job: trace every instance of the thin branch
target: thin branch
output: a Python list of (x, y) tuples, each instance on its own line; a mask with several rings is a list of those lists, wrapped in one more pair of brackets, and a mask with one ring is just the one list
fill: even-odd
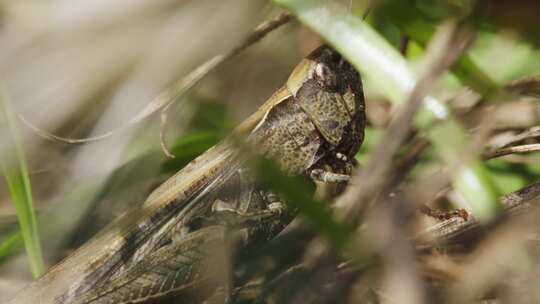
[(423, 154), (430, 145), (430, 142), (426, 139), (422, 137), (418, 137), (407, 152), (399, 161), (395, 163), (394, 168), (395, 168), (394, 173), (389, 183), (390, 187), (396, 188), (399, 182), (403, 180), (403, 179), (417, 163), (420, 159)]
[[(418, 244), (418, 249), (424, 249), (431, 248), (439, 244), (459, 237), (470, 231), (480, 228), (481, 224), (473, 217), (469, 217), (465, 219), (461, 217), (455, 217), (437, 224), (419, 233), (416, 237)], [(513, 214), (528, 210), (532, 205), (530, 202), (540, 197), (540, 183), (535, 183), (524, 188), (506, 195), (501, 198), (501, 204), (505, 207), (508, 214)]]
[(246, 39), (238, 46), (233, 49), (227, 56), (233, 56), (241, 52), (248, 47), (259, 41), (263, 38), (269, 33), (273, 31), (283, 25), (289, 22), (292, 16), (292, 14), (288, 12), (282, 12), (274, 18), (267, 20), (258, 25)]
[(488, 153), (483, 156), (484, 159), (487, 160), (507, 155), (519, 153), (527, 153), (540, 151), (540, 144), (530, 144), (526, 145), (523, 145), (503, 148)]
[(524, 96), (540, 97), (540, 76), (527, 76), (510, 82), (504, 87), (509, 91), (515, 94), (526, 95)]
[(68, 138), (59, 136), (41, 129), (33, 124), (29, 121), (21, 114), (17, 114), (18, 119), (20, 120), (22, 124), (26, 126), (30, 129), (36, 134), (40, 137), (53, 141), (69, 144), (80, 144), (98, 141), (103, 140), (110, 137), (117, 131), (119, 131), (119, 129), (123, 129), (123, 127), (116, 130), (109, 131), (105, 133), (96, 136), (83, 138)]
[(540, 126), (534, 126), (518, 134), (510, 136), (509, 138), (505, 139), (503, 143), (497, 146), (496, 148), (504, 148), (527, 139), (531, 139), (533, 138), (540, 137)]
[(540, 126), (534, 126), (520, 133), (512, 135), (506, 135), (501, 139), (497, 139), (496, 143), (490, 145), (492, 150), (496, 149), (505, 148), (516, 144), (527, 139), (532, 139), (540, 136)]

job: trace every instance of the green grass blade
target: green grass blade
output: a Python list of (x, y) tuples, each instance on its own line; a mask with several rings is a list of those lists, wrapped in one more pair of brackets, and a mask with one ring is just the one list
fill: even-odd
[[(375, 88), (395, 104), (401, 104), (412, 91), (416, 83), (416, 77), (410, 69), (406, 61), (384, 38), (358, 17), (351, 15), (344, 6), (337, 3), (321, 0), (273, 0), (294, 13), (300, 21), (322, 36), (352, 63)], [(464, 128), (452, 119), (448, 110), (444, 104), (432, 96), (427, 96), (424, 102), (424, 109), (417, 117), (417, 127), (425, 128), (439, 156), (449, 164), (456, 165), (455, 158), (460, 156), (468, 145), (467, 135)], [(474, 215), (483, 220), (489, 220), (496, 211), (500, 209), (497, 199), (498, 194), (495, 190), (488, 173), (481, 162), (474, 161), (467, 167), (461, 168), (462, 172), (457, 172), (453, 183), (455, 188), (472, 206)], [(448, 135), (444, 139), (459, 143), (455, 145), (446, 145), (439, 135), (441, 133)], [(435, 127), (428, 127), (434, 119), (444, 120)]]
[(6, 258), (10, 257), (13, 253), (18, 251), (22, 245), (23, 241), (21, 234), (19, 230), (12, 232), (3, 239), (0, 242), (0, 262), (4, 261)]
[[(11, 199), (15, 206), (27, 254), (29, 258), (32, 274), (36, 277), (43, 273), (44, 267), (36, 217), (33, 204), (31, 185), (29, 177), (28, 168), (25, 157), (23, 144), (18, 133), (17, 124), (17, 119), (4, 92), (1, 93), (0, 100), (0, 104), (3, 122), (4, 122), (4, 139), (7, 147), (11, 148), (14, 152), (13, 158), (3, 157), (0, 161), (1, 168), (8, 187)], [(11, 159), (14, 161), (7, 161)]]

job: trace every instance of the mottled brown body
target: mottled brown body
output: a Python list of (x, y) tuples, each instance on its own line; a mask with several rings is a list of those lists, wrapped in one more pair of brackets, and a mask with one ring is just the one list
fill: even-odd
[(270, 111), (261, 125), (251, 134), (250, 139), (259, 144), (268, 156), (279, 161), (283, 169), (290, 174), (295, 174), (302, 173), (306, 168), (306, 164), (309, 168), (316, 162), (318, 151), (322, 143), (322, 139), (314, 125), (307, 114), (303, 111), (293, 98), (290, 98), (277, 105)]
[(365, 110), (364, 99), (361, 81), (357, 71), (336, 52), (328, 47), (321, 47), (313, 52), (296, 67), (287, 81), (286, 86), (290, 94), (278, 102), (265, 116), (251, 134), (249, 138), (262, 148), (263, 152), (280, 163), (283, 170), (291, 174), (305, 174), (315, 168), (322, 168), (329, 165), (338, 172), (342, 172), (343, 163), (336, 158), (336, 154), (341, 154), (353, 159), (363, 140), (365, 124)]
[[(198, 281), (206, 281), (206, 264), (201, 262), (206, 255), (191, 244), (205, 244), (217, 236), (207, 234), (216, 226), (230, 226), (239, 231), (248, 229), (248, 243), (253, 239), (270, 238), (281, 230), (292, 217), (287, 211), (269, 212), (274, 202), (268, 190), (260, 188), (248, 173), (245, 180), (246, 165), (241, 154), (234, 149), (228, 138), (203, 154), (154, 191), (149, 197), (142, 208), (128, 213), (116, 221), (68, 258), (54, 267), (41, 278), (20, 294), (11, 303), (95, 303), (143, 303), (149, 299), (196, 287)], [(339, 173), (349, 173), (352, 161), (363, 139), (364, 119), (363, 91), (358, 73), (337, 52), (323, 45), (312, 53), (295, 68), (284, 87), (279, 90), (254, 114), (233, 131), (233, 136), (247, 135), (247, 139), (257, 152), (275, 160), (287, 174), (313, 176), (314, 169)], [(216, 213), (213, 207), (217, 204), (231, 207), (225, 225), (212, 220)], [(248, 217), (267, 227), (263, 229), (246, 225)], [(155, 263), (162, 260), (163, 264)]]

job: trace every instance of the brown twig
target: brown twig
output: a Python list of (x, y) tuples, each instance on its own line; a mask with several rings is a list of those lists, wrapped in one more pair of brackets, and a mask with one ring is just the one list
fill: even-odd
[(486, 161), (487, 160), (507, 155), (519, 153), (527, 153), (540, 151), (540, 144), (527, 144), (529, 145), (524, 145), (508, 147), (499, 149), (491, 152), (486, 153), (483, 157)]
[(468, 220), (469, 215), (467, 211), (463, 209), (459, 209), (447, 211), (443, 211), (435, 210), (426, 205), (421, 205), (419, 209), (423, 213), (429, 216), (439, 220), (448, 220), (455, 217), (461, 217), (464, 221)]
[(540, 137), (540, 126), (534, 126), (518, 134), (511, 136), (508, 138), (500, 145), (496, 148), (504, 148), (527, 139), (531, 139), (533, 138)]
[[(457, 238), (470, 231), (481, 227), (477, 219), (470, 217), (466, 220), (460, 217), (455, 217), (437, 224), (419, 233), (416, 237), (419, 243), (418, 249), (430, 248), (444, 242)], [(524, 188), (506, 195), (500, 199), (502, 205), (506, 208), (506, 212), (512, 214), (526, 210), (531, 207), (530, 202), (540, 196), (540, 183), (535, 183)]]
[(535, 97), (540, 97), (540, 76), (527, 76), (510, 82), (504, 87), (509, 91), (515, 94), (517, 94)]
[(389, 184), (391, 188), (396, 188), (398, 184), (410, 171), (417, 163), (423, 154), (430, 145), (430, 142), (426, 139), (422, 137), (417, 137), (416, 141), (412, 145), (412, 146), (407, 152), (394, 166), (395, 170), (393, 175)]

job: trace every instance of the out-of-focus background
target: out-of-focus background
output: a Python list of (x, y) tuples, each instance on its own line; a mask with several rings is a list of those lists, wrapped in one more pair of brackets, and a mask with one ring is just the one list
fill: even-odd
[[(540, 70), (538, 13), (540, 8), (536, 1), (436, 1), (380, 1), (358, 0), (329, 1), (197, 0), (74, 0), (22, 1), (0, 1), (0, 89), (3, 115), (0, 121), (0, 157), (3, 163), (4, 178), (0, 185), (0, 302), (5, 301), (30, 281), (40, 266), (29, 266), (21, 230), (24, 220), (18, 219), (14, 192), (18, 191), (27, 203), (29, 187), (23, 176), (29, 176), (33, 206), (37, 219), (44, 269), (53, 265), (87, 240), (107, 223), (128, 209), (138, 207), (154, 187), (220, 140), (239, 122), (250, 114), (284, 83), (295, 63), (333, 34), (317, 28), (316, 23), (344, 23), (343, 31), (347, 32), (350, 20), (332, 15), (335, 7), (371, 27), (378, 38), (384, 40), (407, 60), (412, 71), (421, 74), (428, 53), (426, 47), (444, 22), (461, 18), (473, 24), (471, 44), (459, 58), (469, 60), (457, 69), (445, 71), (428, 93), (447, 105), (465, 134), (480, 147), (475, 152), (479, 157), (510, 146), (532, 146), (532, 150), (480, 162), (490, 188), (477, 190), (495, 198), (538, 182), (540, 175), (539, 155), (534, 153), (540, 132), (540, 83), (536, 76)], [(161, 128), (160, 111), (131, 123), (169, 87), (214, 56), (227, 53), (240, 44), (258, 24), (281, 13), (288, 8), (301, 19), (293, 19), (209, 72), (202, 81), (169, 108), (166, 128)], [(365, 142), (357, 158), (363, 166), (369, 163), (369, 151), (377, 146), (397, 109), (386, 88), (376, 80), (377, 71), (363, 70), (368, 122)], [(410, 133), (395, 158), (407, 158), (414, 149), (422, 148), (399, 184), (426, 179), (441, 172), (454, 176), (456, 164), (441, 156), (440, 147), (421, 126)], [(460, 190), (444, 186), (436, 197), (420, 202), (434, 209), (464, 208), (474, 216), (475, 207)], [(507, 272), (515, 272), (517, 268), (506, 267), (485, 287), (475, 300), (497, 299), (503, 301), (518, 291), (512, 284), (498, 280)], [(361, 302), (391, 294), (392, 274), (387, 279), (363, 277), (357, 295), (366, 295)], [(104, 139), (77, 144), (69, 144), (46, 137), (45, 133), (73, 139), (90, 138), (113, 132)], [(428, 265), (447, 271), (460, 261), (430, 256)], [(318, 20), (308, 13), (311, 6), (331, 8)], [(340, 50), (346, 48), (347, 40), (336, 31), (332, 42)], [(501, 298), (491, 292), (501, 283), (510, 291)], [(465, 146), (451, 153), (459, 159), (469, 152)], [(167, 158), (160, 146), (166, 144), (175, 158)], [(520, 264), (539, 265), (521, 256)], [(422, 217), (418, 222), (435, 224), (436, 220)], [(355, 66), (362, 65), (363, 56), (359, 53)], [(21, 171), (21, 157), (27, 163)], [(511, 95), (501, 93), (506, 88)]]

